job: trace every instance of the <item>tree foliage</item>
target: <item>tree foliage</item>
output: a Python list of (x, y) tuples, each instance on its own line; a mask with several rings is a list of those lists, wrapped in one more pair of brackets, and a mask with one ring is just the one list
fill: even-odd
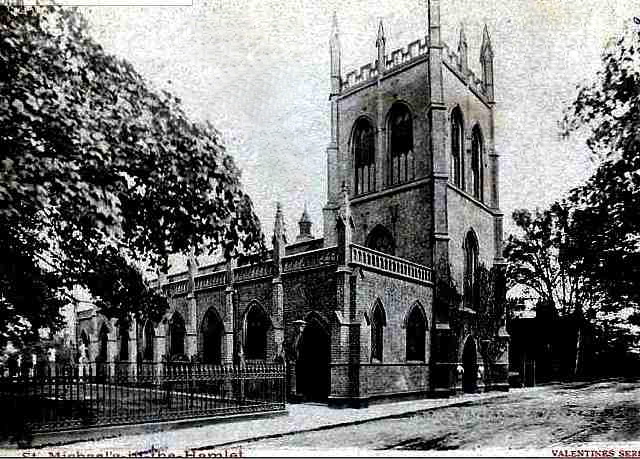
[(570, 207), (565, 203), (555, 203), (549, 209), (532, 212), (526, 209), (520, 209), (513, 212), (512, 218), (520, 233), (508, 236), (505, 246), (504, 253), (507, 260), (506, 278), (508, 287), (521, 284), (534, 291), (540, 302), (555, 307), (560, 315), (567, 315), (577, 311), (582, 314), (586, 309), (590, 309), (599, 301), (599, 296), (585, 271), (585, 259), (574, 247), (574, 241), (568, 233), (570, 222)]
[[(16, 8), (0, 7), (0, 250), (0, 278), (2, 310), (14, 312), (0, 319), (5, 330), (29, 323), (31, 330), (41, 325), (56, 326), (61, 289), (77, 284), (87, 286), (100, 300), (104, 311), (123, 318), (142, 309), (157, 314), (167, 305), (145, 287), (137, 266), (144, 263), (165, 269), (169, 253), (222, 249), (227, 257), (261, 248), (264, 241), (249, 197), (242, 191), (237, 168), (221, 142), (219, 133), (210, 125), (189, 121), (178, 98), (164, 91), (154, 91), (128, 62), (108, 54), (89, 36), (85, 22), (76, 10), (52, 7)], [(13, 282), (18, 277), (26, 279), (20, 283)]]
[(574, 243), (575, 252), (584, 257), (588, 276), (620, 307), (631, 304), (638, 305), (640, 298), (639, 280), (640, 276), (640, 37), (637, 30), (628, 30), (606, 48), (602, 56), (602, 67), (592, 83), (581, 87), (576, 98), (566, 112), (563, 127), (566, 135), (578, 130), (586, 132), (588, 145), (598, 167), (593, 176), (583, 185), (573, 190), (569, 198), (572, 209), (572, 217), (568, 231)]

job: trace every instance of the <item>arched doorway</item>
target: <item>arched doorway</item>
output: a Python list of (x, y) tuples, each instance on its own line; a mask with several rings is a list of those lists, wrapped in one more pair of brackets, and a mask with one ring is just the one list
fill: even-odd
[(329, 396), (330, 378), (330, 371), (329, 367), (330, 359), (330, 341), (328, 333), (316, 319), (311, 319), (306, 325), (302, 333), (298, 346), (298, 359), (296, 365), (296, 374), (297, 392), (303, 395), (306, 401), (318, 401), (325, 402)]
[(224, 332), (223, 325), (217, 313), (214, 309), (210, 308), (207, 312), (202, 322), (200, 336), (201, 341), (202, 359), (203, 363), (214, 364), (220, 364), (222, 359), (222, 343)]
[(477, 354), (475, 340), (471, 336), (467, 338), (464, 346), (462, 359), (464, 371), (463, 378), (463, 389), (465, 393), (473, 393), (477, 391), (477, 369), (478, 371)]

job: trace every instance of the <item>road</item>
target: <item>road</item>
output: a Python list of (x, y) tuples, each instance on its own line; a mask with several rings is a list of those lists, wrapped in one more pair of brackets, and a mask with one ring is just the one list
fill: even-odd
[(509, 449), (537, 449), (589, 442), (619, 442), (640, 441), (640, 379), (621, 379), (595, 382), (571, 383), (551, 386), (535, 391), (525, 391), (502, 398), (485, 401), (474, 401), (465, 406), (444, 408), (399, 418), (367, 422), (362, 424), (336, 428), (321, 431), (284, 435), (280, 437), (235, 445), (247, 450), (272, 450), (294, 448), (316, 449), (357, 448), (372, 450), (466, 450), (490, 448)]

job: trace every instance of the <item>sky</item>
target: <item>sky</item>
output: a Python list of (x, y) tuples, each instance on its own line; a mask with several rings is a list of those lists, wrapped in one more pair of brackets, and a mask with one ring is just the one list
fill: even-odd
[[(110, 52), (129, 61), (157, 89), (166, 89), (181, 98), (188, 114), (196, 120), (209, 120), (221, 131), (228, 150), (240, 166), (245, 189), (252, 198), (267, 235), (272, 231), (276, 200), (283, 204), (289, 241), (296, 239), (298, 220), (306, 203), (313, 222), (314, 236), (322, 235), (322, 208), (326, 200), (326, 148), (329, 138), (329, 39), (333, 12), (337, 12), (342, 50), (342, 75), (375, 59), (375, 43), (378, 20), (384, 20), (388, 52), (427, 35), (427, 1), (239, 0), (194, 0), (191, 6), (82, 7), (94, 37)], [(480, 75), (478, 58), (483, 24), (488, 24), (495, 54), (496, 130), (496, 150), (501, 156), (501, 207), (505, 215), (506, 232), (511, 230), (510, 215), (514, 209), (544, 207), (587, 178), (593, 167), (582, 138), (560, 139), (558, 123), (564, 110), (576, 94), (576, 86), (591, 81), (600, 65), (600, 57), (605, 45), (631, 23), (634, 14), (640, 15), (640, 4), (631, 1), (577, 0), (442, 0), (441, 21), (443, 40), (455, 50), (461, 23), (467, 36), (470, 66)]]

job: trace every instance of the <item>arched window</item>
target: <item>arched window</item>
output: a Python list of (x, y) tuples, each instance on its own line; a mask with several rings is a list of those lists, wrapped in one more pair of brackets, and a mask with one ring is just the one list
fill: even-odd
[(107, 362), (109, 358), (108, 353), (109, 330), (106, 324), (103, 324), (100, 330), (99, 337), (99, 349), (98, 353), (97, 360), (101, 362)]
[(483, 186), (483, 170), (482, 166), (483, 162), (483, 140), (481, 131), (479, 126), (477, 125), (473, 128), (472, 139), (471, 175), (471, 190), (475, 198), (481, 201), (483, 200), (482, 192)]
[(366, 242), (366, 246), (371, 249), (391, 255), (395, 255), (395, 242), (390, 232), (382, 225), (378, 225), (368, 235)]
[(406, 326), (406, 361), (425, 361), (425, 341), (427, 320), (421, 307), (416, 304), (412, 308), (407, 319)]
[(474, 287), (478, 262), (478, 242), (475, 235), (472, 231), (469, 231), (465, 239), (464, 251), (465, 253), (464, 278), (464, 302), (466, 307), (475, 308), (476, 304), (476, 299), (474, 293)]
[(119, 361), (129, 361), (129, 332), (127, 327), (123, 326), (120, 329), (120, 346)]
[(249, 360), (264, 360), (267, 356), (267, 335), (269, 328), (269, 321), (262, 309), (255, 305), (251, 307), (246, 316), (245, 321), (246, 332), (245, 337), (245, 351), (244, 349), (245, 358)]
[(83, 349), (84, 354), (79, 355), (79, 357), (83, 357), (87, 359), (87, 360), (91, 360), (90, 349), (90, 340), (85, 330), (84, 329), (81, 333), (81, 344), (83, 347), (82, 351)]
[(462, 188), (463, 180), (463, 167), (464, 133), (462, 113), (457, 106), (453, 111), (451, 117), (451, 140), (450, 181), (457, 187)]
[(401, 104), (395, 104), (390, 111), (388, 127), (389, 135), (388, 163), (387, 168), (387, 185), (393, 185), (405, 182), (413, 179), (415, 174), (415, 160), (413, 152), (413, 125), (411, 113), (405, 105)]
[(222, 357), (222, 342), (224, 334), (224, 327), (215, 309), (211, 308), (207, 310), (207, 311), (202, 322), (200, 336), (201, 342), (199, 347), (202, 351), (202, 358), (204, 363), (215, 364), (220, 364)]
[(184, 345), (184, 340), (186, 332), (184, 319), (182, 317), (177, 311), (173, 315), (169, 325), (170, 325), (170, 357), (172, 358), (180, 356), (184, 356), (185, 352)]
[(369, 121), (364, 118), (360, 118), (356, 123), (353, 135), (353, 149), (355, 172), (355, 194), (361, 194), (375, 191), (375, 177), (376, 173), (375, 160), (375, 132), (373, 127)]
[(143, 359), (150, 361), (154, 360), (154, 343), (155, 333), (153, 324), (151, 320), (147, 320), (144, 327), (143, 332), (144, 347), (143, 348)]
[(383, 351), (384, 335), (383, 331), (386, 324), (386, 318), (382, 304), (378, 301), (377, 301), (372, 311), (371, 324), (371, 360), (374, 361), (382, 362), (383, 358)]

